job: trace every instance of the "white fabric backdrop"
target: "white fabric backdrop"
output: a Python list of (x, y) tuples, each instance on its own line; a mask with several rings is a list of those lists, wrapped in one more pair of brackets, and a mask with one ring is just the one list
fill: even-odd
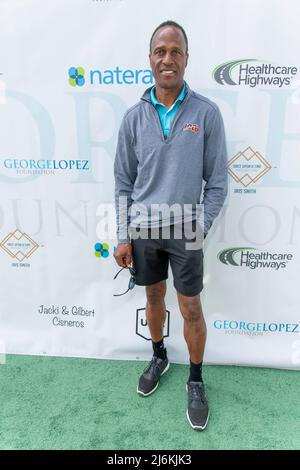
[[(144, 288), (138, 287), (124, 297), (114, 298), (113, 294), (126, 290), (129, 274), (123, 271), (113, 283), (112, 279), (118, 268), (112, 255), (116, 242), (114, 235), (103, 238), (100, 228), (106, 205), (112, 221), (115, 217), (111, 210), (114, 189), (113, 164), (117, 133), (121, 118), (126, 109), (137, 101), (149, 83), (148, 45), (152, 31), (162, 20), (173, 19), (183, 25), (189, 38), (190, 60), (185, 77), (191, 88), (217, 102), (223, 114), (228, 142), (230, 182), (228, 198), (205, 243), (205, 286), (202, 299), (208, 330), (205, 363), (249, 365), (300, 369), (299, 311), (300, 297), (298, 284), (300, 245), (300, 163), (299, 74), (300, 8), (297, 1), (257, 0), (213, 0), (209, 2), (192, 0), (109, 0), (82, 0), (41, 2), (37, 0), (0, 0), (0, 190), (0, 292), (1, 350), (8, 353), (122, 359), (148, 359), (151, 347), (144, 315), (145, 299)], [(259, 66), (269, 64), (295, 68), (286, 75), (278, 69), (277, 76), (292, 78), (288, 83), (260, 83), (255, 86), (230, 84), (224, 70), (222, 84), (217, 82), (213, 72), (220, 64), (244, 60), (243, 66)], [(169, 314), (165, 332), (170, 361), (186, 364), (188, 355), (182, 332), (183, 323), (178, 308), (170, 270), (166, 303)], [(84, 84), (71, 87), (68, 72), (71, 67), (84, 69)], [(255, 268), (240, 263), (248, 255), (264, 257)], [(231, 80), (238, 81), (239, 64), (230, 73)]]

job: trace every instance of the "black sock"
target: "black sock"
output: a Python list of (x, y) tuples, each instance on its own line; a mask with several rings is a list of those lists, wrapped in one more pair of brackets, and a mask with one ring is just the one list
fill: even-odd
[(202, 382), (202, 362), (198, 364), (193, 363), (190, 359), (190, 375), (188, 381), (198, 382)]
[(155, 356), (159, 358), (164, 359), (166, 358), (166, 350), (164, 347), (164, 340), (163, 338), (158, 342), (156, 342), (156, 343), (152, 341), (152, 343), (154, 355)]

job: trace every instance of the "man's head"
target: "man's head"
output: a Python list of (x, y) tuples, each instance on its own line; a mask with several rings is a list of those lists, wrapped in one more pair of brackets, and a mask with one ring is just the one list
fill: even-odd
[(160, 24), (153, 32), (150, 42), (150, 50), (149, 55), (150, 63), (155, 80), (156, 83), (159, 87), (168, 89), (179, 88), (183, 82), (183, 78), (188, 59), (188, 42), (186, 34), (183, 28), (178, 23), (171, 21), (167, 21)]

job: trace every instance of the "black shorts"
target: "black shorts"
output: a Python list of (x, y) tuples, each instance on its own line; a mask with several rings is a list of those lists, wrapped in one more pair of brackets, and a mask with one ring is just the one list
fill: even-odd
[(202, 244), (197, 244), (198, 249), (186, 249), (186, 242), (191, 246), (195, 238), (187, 238), (183, 232), (182, 224), (169, 226), (170, 232), (169, 240), (163, 235), (162, 228), (157, 228), (155, 234), (153, 234), (151, 239), (151, 229), (142, 229), (145, 238), (131, 239), (132, 248), (133, 266), (136, 272), (136, 285), (145, 286), (159, 282), (168, 278), (168, 269), (170, 261), (174, 282), (175, 289), (180, 293), (186, 296), (194, 296), (199, 294), (203, 288), (203, 253)]

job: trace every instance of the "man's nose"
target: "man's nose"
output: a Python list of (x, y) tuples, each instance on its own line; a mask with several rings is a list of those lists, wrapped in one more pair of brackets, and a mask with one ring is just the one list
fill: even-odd
[(167, 64), (172, 64), (173, 62), (173, 58), (171, 53), (170, 52), (166, 52), (166, 53), (163, 59), (164, 64), (169, 65)]

